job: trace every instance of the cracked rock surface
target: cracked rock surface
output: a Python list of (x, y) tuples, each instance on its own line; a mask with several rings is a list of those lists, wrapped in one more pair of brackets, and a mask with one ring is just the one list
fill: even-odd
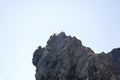
[[(76, 38), (77, 37), (66, 36), (64, 32), (61, 32), (61, 33), (57, 35), (55, 34), (51, 36), (47, 43), (46, 47), (43, 47), (43, 49), (40, 45), (37, 50), (34, 51), (32, 62), (33, 64), (36, 68), (36, 72), (35, 76), (36, 80), (117, 80), (117, 79), (119, 80), (120, 69), (120, 65), (114, 66), (119, 63), (120, 63), (120, 50), (116, 51), (116, 50), (111, 51), (109, 54), (107, 54), (103, 52), (99, 54), (95, 54), (93, 50), (92, 50), (88, 47), (83, 46), (81, 41)], [(116, 60), (116, 54), (118, 58)], [(118, 71), (118, 72), (115, 71), (119, 70)], [(119, 58), (118, 56), (119, 54)]]

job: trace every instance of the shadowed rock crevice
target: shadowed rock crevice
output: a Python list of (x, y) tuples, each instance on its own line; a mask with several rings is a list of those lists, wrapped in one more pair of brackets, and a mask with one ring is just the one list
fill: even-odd
[(113, 53), (119, 53), (120, 51), (114, 51), (110, 53), (109, 54), (109, 55), (104, 53), (96, 54), (88, 47), (83, 46), (81, 41), (76, 38), (77, 37), (66, 36), (64, 32), (61, 32), (61, 33), (57, 35), (55, 34), (51, 36), (47, 43), (46, 47), (42, 48), (41, 46), (34, 52), (32, 61), (36, 68), (36, 75), (35, 73), (36, 80), (116, 80), (118, 72), (115, 74), (116, 69), (120, 68), (118, 67), (120, 66), (116, 66), (116, 67), (112, 64), (117, 64), (117, 62), (115, 63), (112, 62), (117, 61), (119, 60), (117, 59), (116, 61), (114, 58)]

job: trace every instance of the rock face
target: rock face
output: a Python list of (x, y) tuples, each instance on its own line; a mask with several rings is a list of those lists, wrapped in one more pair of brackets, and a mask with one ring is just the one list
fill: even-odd
[[(36, 80), (117, 80), (115, 72), (115, 68), (116, 69), (119, 71), (116, 73), (119, 73), (120, 65), (119, 65), (115, 67), (113, 64), (115, 64), (119, 63), (119, 58), (118, 57), (116, 61), (116, 59), (114, 55), (113, 55), (114, 53), (118, 55), (119, 55), (120, 51), (120, 50), (117, 51), (113, 50), (109, 55), (104, 53), (96, 54), (89, 48), (82, 45), (81, 41), (76, 38), (77, 37), (66, 36), (64, 32), (61, 32), (61, 33), (57, 35), (55, 34), (51, 36), (47, 43), (46, 47), (42, 48), (41, 46), (34, 52), (32, 61), (36, 68), (36, 75), (35, 73)], [(112, 63), (115, 62), (117, 63)], [(112, 54), (112, 58), (111, 56)]]
[(115, 48), (117, 49), (113, 49), (110, 53), (108, 53), (111, 57), (115, 68), (115, 72), (117, 76), (118, 79), (120, 80), (120, 48)]

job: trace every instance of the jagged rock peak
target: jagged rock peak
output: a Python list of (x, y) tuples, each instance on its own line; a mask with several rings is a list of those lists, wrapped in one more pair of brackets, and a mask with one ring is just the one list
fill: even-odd
[(77, 37), (65, 36), (67, 35), (63, 32), (60, 32), (62, 33), (55, 35), (57, 34), (52, 35), (48, 41), (47, 42), (47, 48), (49, 46), (55, 49), (59, 49), (65, 47), (63, 46), (67, 46), (71, 47), (76, 45), (77, 46), (82, 46), (82, 45), (81, 41), (76, 38)]
[(56, 44), (59, 44), (57, 45), (62, 44), (69, 44), (66, 42), (73, 42), (71, 43), (75, 42), (73, 43), (77, 42), (75, 43), (81, 46), (82, 45), (81, 41), (76, 38), (77, 37), (65, 36), (67, 35), (63, 32), (60, 32), (62, 33), (55, 35), (57, 34), (52, 35), (48, 41), (47, 44), (50, 45), (54, 43), (54, 45), (56, 41)]
[(41, 46), (37, 47), (39, 48), (34, 52), (32, 61), (36, 68), (36, 75), (35, 73), (36, 80), (116, 80), (115, 71), (114, 66), (112, 60), (110, 56), (104, 53), (98, 54), (96, 54), (88, 47), (83, 46), (81, 41), (79, 40), (75, 37), (67, 36), (64, 32), (60, 32), (62, 33), (55, 35), (57, 34), (52, 35), (48, 41), (46, 47), (42, 48)]

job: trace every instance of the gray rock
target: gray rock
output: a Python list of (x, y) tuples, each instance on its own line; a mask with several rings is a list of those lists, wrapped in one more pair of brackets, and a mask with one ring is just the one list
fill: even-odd
[(120, 48), (115, 48), (117, 49), (114, 49), (110, 52), (108, 53), (112, 59), (115, 69), (115, 73), (117, 76), (119, 80), (120, 80)]
[(34, 52), (32, 61), (36, 68), (36, 75), (35, 73), (36, 80), (116, 80), (115, 71), (112, 61), (110, 56), (104, 53), (99, 54), (95, 54), (91, 49), (82, 45), (81, 41), (76, 38), (77, 37), (66, 36), (64, 32), (61, 32), (61, 33), (57, 35), (55, 34), (51, 36), (47, 43), (46, 47), (42, 48), (43, 47), (40, 47)]
[(89, 70), (88, 74), (89, 72), (89, 77), (90, 79), (88, 80), (114, 80), (116, 79), (112, 79), (115, 77), (114, 72), (115, 74), (115, 70), (112, 62), (110, 57), (106, 54), (104, 53), (100, 53), (102, 54), (98, 54), (92, 57), (90, 61), (88, 67), (88, 72)]

